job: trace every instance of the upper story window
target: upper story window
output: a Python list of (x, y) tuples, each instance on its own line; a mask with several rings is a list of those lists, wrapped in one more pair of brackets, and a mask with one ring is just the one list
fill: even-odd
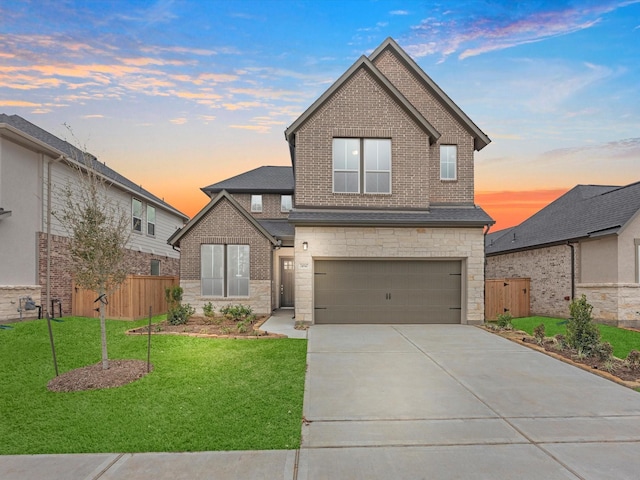
[(289, 212), (292, 208), (292, 195), (281, 195), (281, 212)]
[(391, 139), (338, 138), (333, 138), (333, 192), (338, 193), (381, 193), (387, 194), (391, 192)]
[(251, 195), (251, 212), (259, 213), (263, 211), (262, 196), (263, 195)]
[(457, 180), (457, 145), (440, 145), (440, 180)]
[(147, 234), (151, 236), (155, 236), (156, 216), (156, 212), (155, 207), (148, 205), (147, 206)]
[(143, 209), (142, 202), (134, 197), (132, 200), (132, 230), (138, 232), (142, 232), (142, 221)]

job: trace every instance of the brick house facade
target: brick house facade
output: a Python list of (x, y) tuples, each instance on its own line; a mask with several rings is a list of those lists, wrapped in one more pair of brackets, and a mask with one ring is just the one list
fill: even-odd
[[(263, 167), (201, 189), (213, 200), (180, 231), (170, 238), (170, 243), (182, 249), (181, 283), (193, 303), (248, 303), (260, 312), (285, 305), (295, 297), (295, 319), (307, 323), (481, 323), (484, 318), (484, 264), (483, 231), (493, 220), (474, 203), (474, 151), (482, 149), (491, 141), (391, 38), (386, 40), (368, 57), (361, 57), (284, 132), (291, 150), (292, 167), (287, 174), (276, 167)], [(245, 297), (228, 298), (221, 288), (214, 296), (207, 284), (232, 278), (225, 264), (204, 256), (216, 242), (228, 245), (249, 245), (251, 260), (251, 287)], [(294, 195), (291, 212), (278, 210), (278, 195)], [(262, 194), (264, 207), (261, 213), (251, 211), (251, 195)], [(263, 289), (270, 281), (271, 301), (267, 304)], [(204, 273), (213, 263), (217, 273)], [(254, 264), (269, 266), (267, 270), (254, 269)]]

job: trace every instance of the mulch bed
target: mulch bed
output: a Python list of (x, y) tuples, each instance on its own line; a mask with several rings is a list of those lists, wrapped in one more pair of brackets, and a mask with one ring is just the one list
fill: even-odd
[(612, 362), (610, 365), (596, 356), (592, 356), (583, 358), (578, 357), (576, 350), (568, 348), (558, 351), (556, 342), (551, 338), (546, 338), (542, 345), (538, 345), (536, 338), (522, 331), (513, 331), (486, 329), (489, 331), (526, 346), (544, 353), (560, 360), (596, 374), (623, 385), (634, 389), (640, 387), (640, 369), (631, 368), (627, 363), (620, 359), (613, 357)]
[[(147, 374), (147, 362), (140, 360), (109, 360), (109, 369), (103, 370), (102, 362), (69, 371), (56, 377), (49, 382), (47, 386), (50, 391), (57, 392), (70, 392), (109, 388), (117, 387), (131, 383), (143, 377)], [(149, 370), (153, 371), (153, 365)]]
[[(178, 325), (173, 325), (166, 321), (156, 323), (151, 325), (151, 334), (167, 334), (214, 338), (243, 338), (247, 339), (264, 338), (286, 338), (286, 335), (269, 332), (260, 329), (261, 325), (270, 317), (266, 316), (259, 317), (248, 327), (246, 332), (239, 331), (237, 327), (237, 322), (221, 317), (209, 318), (202, 316), (191, 316), (186, 324)], [(148, 325), (128, 330), (127, 334), (147, 335), (149, 331)]]

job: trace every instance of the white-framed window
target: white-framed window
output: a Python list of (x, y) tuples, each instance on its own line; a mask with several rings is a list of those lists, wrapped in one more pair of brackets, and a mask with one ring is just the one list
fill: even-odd
[(201, 287), (203, 296), (225, 297), (249, 297), (250, 262), (250, 250), (248, 245), (202, 244), (201, 249)]
[(281, 212), (289, 212), (292, 208), (292, 195), (281, 195)]
[(333, 193), (376, 193), (387, 194), (391, 193), (391, 139), (351, 138), (333, 138)]
[(156, 216), (156, 208), (150, 205), (148, 205), (146, 210), (147, 216), (146, 220), (147, 222), (147, 234), (151, 236), (155, 236)]
[(136, 232), (142, 232), (142, 223), (143, 209), (143, 205), (141, 201), (133, 197), (132, 202), (132, 230)]
[(440, 180), (457, 180), (457, 145), (440, 145)]
[(262, 212), (263, 210), (262, 195), (251, 195), (251, 212), (258, 213)]

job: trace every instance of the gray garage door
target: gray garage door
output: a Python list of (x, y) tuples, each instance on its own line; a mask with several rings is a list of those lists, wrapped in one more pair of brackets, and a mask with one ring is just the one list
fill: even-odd
[(314, 263), (314, 297), (315, 323), (322, 324), (351, 323), (461, 323), (461, 261), (425, 261), (319, 260)]

